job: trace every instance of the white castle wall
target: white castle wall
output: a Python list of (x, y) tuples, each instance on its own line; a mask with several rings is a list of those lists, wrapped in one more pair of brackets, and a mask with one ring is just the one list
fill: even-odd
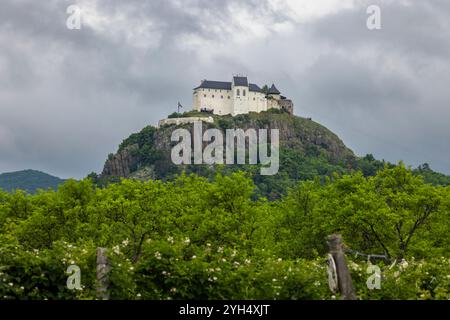
[[(232, 90), (208, 89), (201, 88), (194, 91), (193, 100), (193, 110), (199, 111), (203, 108), (212, 109), (214, 114), (223, 115), (230, 114), (234, 115), (252, 112), (259, 112), (267, 110), (267, 100), (265, 97), (264, 93), (249, 91), (248, 87), (238, 86), (232, 86)], [(236, 94), (239, 89), (239, 96)]]
[(206, 89), (202, 88), (194, 91), (194, 99), (193, 110), (200, 111), (201, 108), (205, 108), (213, 110), (213, 113), (220, 115), (231, 114), (233, 110), (233, 100), (232, 91), (228, 90), (212, 89)]
[(193, 123), (197, 121), (201, 121), (210, 123), (214, 123), (214, 119), (210, 116), (208, 117), (193, 117), (175, 118), (171, 118), (163, 119), (158, 122), (158, 127), (160, 127), (164, 125), (173, 125), (188, 124)]

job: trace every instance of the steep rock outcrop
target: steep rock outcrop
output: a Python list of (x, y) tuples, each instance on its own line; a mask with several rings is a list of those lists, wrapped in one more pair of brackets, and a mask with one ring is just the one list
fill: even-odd
[[(345, 163), (349, 167), (356, 157), (333, 132), (312, 120), (283, 113), (263, 112), (246, 114), (233, 117), (229, 116), (213, 116), (214, 123), (203, 123), (204, 129), (211, 128), (218, 128), (224, 131), (230, 128), (239, 128), (245, 130), (249, 128), (260, 129), (278, 129), (280, 134), (280, 142), (281, 152), (288, 149), (295, 152), (296, 158), (309, 157), (319, 156), (324, 158), (331, 164)], [(171, 148), (174, 144), (170, 139), (172, 133), (175, 128), (182, 127), (192, 131), (192, 124), (183, 124), (178, 126), (174, 125), (166, 125), (156, 128), (150, 126), (124, 140), (118, 152), (107, 160), (102, 173), (102, 177), (134, 177), (142, 180), (146, 178), (166, 178), (169, 173), (173, 173), (181, 167), (179, 166), (174, 167), (170, 160)], [(193, 116), (189, 112), (187, 116)]]
[(124, 149), (113, 155), (106, 161), (101, 176), (128, 177), (134, 170), (137, 166), (139, 162), (139, 157), (137, 154), (139, 147), (137, 144), (133, 144), (124, 148)]

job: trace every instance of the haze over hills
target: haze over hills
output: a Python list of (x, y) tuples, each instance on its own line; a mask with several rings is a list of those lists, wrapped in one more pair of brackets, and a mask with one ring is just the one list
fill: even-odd
[(7, 191), (11, 191), (21, 189), (31, 193), (35, 192), (39, 189), (57, 189), (58, 185), (64, 182), (65, 180), (40, 171), (28, 169), (29, 170), (24, 170), (13, 172), (4, 173), (0, 174), (0, 189)]

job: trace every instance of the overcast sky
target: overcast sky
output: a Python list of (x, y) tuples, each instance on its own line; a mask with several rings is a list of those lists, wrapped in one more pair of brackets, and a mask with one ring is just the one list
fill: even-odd
[[(283, 94), (294, 100), (296, 115), (312, 118), (332, 130), (358, 155), (373, 154), (377, 158), (395, 162), (402, 160), (414, 166), (427, 162), (436, 170), (450, 174), (450, 0), (377, 1), (343, 0), (270, 0), (264, 1), (186, 0), (78, 0), (2, 0), (0, 6), (0, 173), (31, 168), (60, 176), (82, 178), (92, 171), (100, 172), (108, 153), (115, 152), (119, 143), (129, 135), (175, 111), (179, 100), (188, 110), (192, 103), (192, 90), (202, 79), (230, 81), (232, 74), (248, 75), (250, 81), (260, 85), (274, 83)], [(77, 4), (82, 10), (82, 30), (70, 30), (66, 28), (67, 6)], [(366, 8), (373, 3), (381, 7), (381, 30), (368, 30)]]

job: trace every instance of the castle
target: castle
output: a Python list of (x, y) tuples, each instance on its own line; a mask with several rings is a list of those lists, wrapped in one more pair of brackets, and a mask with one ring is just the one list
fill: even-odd
[(270, 109), (282, 109), (293, 115), (293, 105), (292, 101), (281, 95), (280, 91), (276, 88), (274, 84), (267, 90), (262, 90), (258, 85), (248, 82), (247, 77), (239, 76), (234, 76), (231, 82), (213, 81), (203, 80), (199, 86), (193, 89), (193, 110), (203, 112), (208, 112), (219, 115), (223, 115), (230, 114), (234, 116), (239, 114), (243, 114), (251, 112), (257, 112), (266, 111)]

